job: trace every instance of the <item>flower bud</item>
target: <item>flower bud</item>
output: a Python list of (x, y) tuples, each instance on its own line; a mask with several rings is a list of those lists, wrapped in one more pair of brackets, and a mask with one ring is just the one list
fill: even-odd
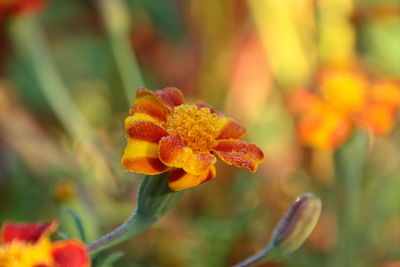
[(298, 197), (294, 202), (287, 212), (281, 219), (274, 231), (272, 237), (270, 244), (272, 250), (279, 249), (279, 256), (291, 253), (298, 249), (310, 235), (316, 224), (319, 218), (321, 210), (321, 200), (311, 193), (305, 193)]
[(264, 262), (268, 262), (279, 257), (289, 254), (293, 252), (300, 247), (309, 236), (314, 228), (319, 218), (321, 210), (321, 200), (311, 193), (305, 193), (298, 197), (291, 206), (285, 215), (281, 219), (275, 228), (270, 241), (267, 247), (243, 261), (233, 266), (234, 267), (244, 267), (251, 266), (257, 263), (260, 264)]

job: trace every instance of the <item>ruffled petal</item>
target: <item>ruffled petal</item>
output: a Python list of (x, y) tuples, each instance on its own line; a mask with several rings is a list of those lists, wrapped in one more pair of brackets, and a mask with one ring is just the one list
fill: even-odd
[[(130, 120), (144, 120), (156, 122), (165, 122), (169, 112), (168, 108), (162, 103), (160, 101), (154, 94), (149, 94), (147, 98), (145, 94), (141, 94), (143, 95), (138, 96), (136, 101), (133, 104), (129, 112)], [(145, 89), (139, 89), (140, 91)]]
[(58, 226), (57, 222), (53, 221), (46, 223), (40, 224), (20, 223), (16, 223), (8, 222), (4, 223), (1, 232), (0, 239), (0, 243), (7, 243), (11, 242), (15, 240), (36, 243), (42, 236), (46, 236), (50, 234), (55, 231)]
[(174, 191), (178, 191), (193, 187), (210, 180), (214, 178), (216, 174), (215, 166), (211, 166), (209, 169), (202, 173), (198, 175), (195, 175), (187, 173), (182, 169), (175, 169), (170, 172), (168, 178), (168, 182), (170, 189)]
[(164, 137), (160, 140), (159, 147), (159, 157), (162, 162), (166, 165), (172, 167), (179, 168), (183, 168), (185, 172), (196, 175), (202, 174), (212, 166), (216, 163), (216, 158), (212, 155), (208, 153), (195, 154), (191, 148), (185, 145), (177, 135), (170, 136)]
[(167, 136), (169, 135), (167, 131), (162, 127), (150, 121), (133, 121), (131, 122), (130, 122), (127, 129), (127, 133), (129, 138), (141, 140), (154, 143), (158, 143), (158, 142), (162, 137)]
[(246, 129), (241, 125), (233, 119), (228, 117), (223, 117), (221, 118), (220, 119), (219, 126), (221, 130), (219, 134), (216, 138), (217, 140), (226, 139), (239, 139), (245, 135), (246, 131)]
[(53, 258), (57, 265), (57, 267), (88, 267), (90, 264), (90, 262), (87, 251), (84, 244), (82, 242), (75, 240), (68, 240), (66, 241), (60, 241), (53, 243), (52, 250), (52, 254)]
[(213, 152), (219, 156), (223, 161), (231, 165), (234, 165), (238, 167), (247, 167), (250, 171), (255, 172), (259, 164), (263, 161), (264, 157), (262, 150), (256, 145), (237, 140), (231, 139), (229, 140), (220, 140), (217, 145), (213, 148)]
[(145, 96), (152, 96), (159, 100), (164, 105), (169, 108), (174, 108), (172, 107), (178, 106), (185, 103), (184, 98), (182, 92), (178, 89), (173, 87), (169, 87), (160, 90), (152, 91), (142, 88), (138, 89), (136, 95), (138, 99)]
[(169, 167), (165, 166), (159, 159), (158, 156), (159, 144), (136, 139), (129, 138), (128, 143), (125, 149), (124, 153), (122, 157), (122, 165), (125, 170), (146, 174), (151, 175), (158, 174), (167, 171)]

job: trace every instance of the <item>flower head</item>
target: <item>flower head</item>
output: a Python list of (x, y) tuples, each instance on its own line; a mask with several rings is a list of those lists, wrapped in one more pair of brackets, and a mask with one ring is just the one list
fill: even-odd
[(152, 92), (146, 89), (138, 89), (136, 98), (125, 121), (125, 126), (128, 139), (128, 143), (122, 158), (122, 165), (127, 170), (152, 175), (169, 171), (168, 181), (170, 189), (177, 191), (196, 186), (215, 177), (216, 173), (214, 165), (216, 161), (216, 155), (227, 163), (239, 167), (245, 167), (254, 172), (263, 159), (263, 152), (255, 145), (238, 140), (246, 133), (246, 129), (234, 120), (225, 116), (206, 104), (201, 102), (194, 104), (186, 104), (180, 90), (175, 88), (166, 88)]
[(314, 148), (333, 149), (339, 147), (347, 138), (351, 133), (354, 128), (360, 127), (368, 130), (373, 134), (382, 136), (390, 132), (395, 122), (396, 114), (400, 107), (400, 87), (395, 81), (377, 80), (371, 80), (357, 70), (334, 69), (322, 71), (319, 75), (313, 91), (309, 90), (300, 90), (294, 93), (290, 98), (289, 103), (294, 112), (298, 115), (298, 120), (297, 127), (300, 140), (305, 144)]
[(84, 244), (76, 240), (70, 240), (51, 242), (49, 236), (57, 227), (57, 222), (50, 222), (41, 224), (27, 224), (5, 223), (0, 233), (0, 267), (86, 267), (90, 266), (89, 258)]

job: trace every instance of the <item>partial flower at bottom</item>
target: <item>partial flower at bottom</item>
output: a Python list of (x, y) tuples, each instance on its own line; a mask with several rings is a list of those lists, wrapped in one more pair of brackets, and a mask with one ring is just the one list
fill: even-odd
[(265, 156), (258, 146), (240, 140), (247, 130), (233, 119), (223, 115), (204, 103), (186, 104), (180, 90), (175, 88), (167, 88), (152, 92), (146, 89), (138, 89), (136, 98), (125, 121), (125, 126), (128, 139), (128, 143), (122, 158), (122, 165), (127, 170), (145, 174), (154, 175), (169, 171), (168, 180), (170, 189), (176, 191), (196, 186), (215, 177), (216, 171), (214, 166), (217, 156), (225, 162), (238, 167), (245, 167), (254, 172)]
[(66, 240), (51, 242), (49, 236), (57, 227), (57, 222), (51, 222), (40, 224), (19, 224), (10, 222), (6, 222), (3, 226), (0, 235), (0, 267), (90, 267), (90, 262), (89, 257), (84, 244), (77, 240)]

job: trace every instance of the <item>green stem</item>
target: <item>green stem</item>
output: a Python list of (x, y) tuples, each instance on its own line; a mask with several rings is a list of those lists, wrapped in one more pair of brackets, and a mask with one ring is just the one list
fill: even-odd
[(110, 247), (126, 240), (132, 237), (148, 228), (171, 209), (177, 202), (182, 195), (182, 191), (176, 192), (171, 191), (168, 186), (168, 178), (167, 180), (168, 173), (165, 173), (157, 175), (148, 175), (144, 176), (138, 190), (137, 207), (134, 213), (120, 226), (111, 232), (105, 235), (87, 246), (88, 250), (93, 253)]
[(262, 263), (267, 262), (272, 259), (275, 258), (271, 253), (273, 247), (271, 243), (266, 249), (262, 250), (243, 261), (239, 263), (232, 266), (233, 267), (245, 267), (253, 265), (257, 263), (257, 264), (261, 264)]
[(338, 258), (340, 258), (340, 266), (354, 266), (359, 250), (359, 235), (357, 229), (359, 222), (362, 180), (362, 173), (365, 161), (368, 139), (367, 133), (360, 131), (354, 134), (350, 140), (335, 152), (335, 165), (338, 207), (338, 214), (340, 230), (339, 253)]
[(137, 60), (133, 50), (130, 45), (129, 36), (130, 19), (127, 11), (128, 9), (124, 0), (99, 0), (99, 5), (103, 21), (107, 31), (111, 48), (127, 99), (130, 105), (133, 100), (134, 95), (133, 90), (134, 89), (145, 86)]
[(136, 210), (123, 224), (109, 233), (100, 238), (87, 246), (88, 250), (93, 253), (111, 247), (128, 239), (143, 231), (151, 226), (156, 220), (155, 218), (149, 217), (147, 215), (139, 213)]

